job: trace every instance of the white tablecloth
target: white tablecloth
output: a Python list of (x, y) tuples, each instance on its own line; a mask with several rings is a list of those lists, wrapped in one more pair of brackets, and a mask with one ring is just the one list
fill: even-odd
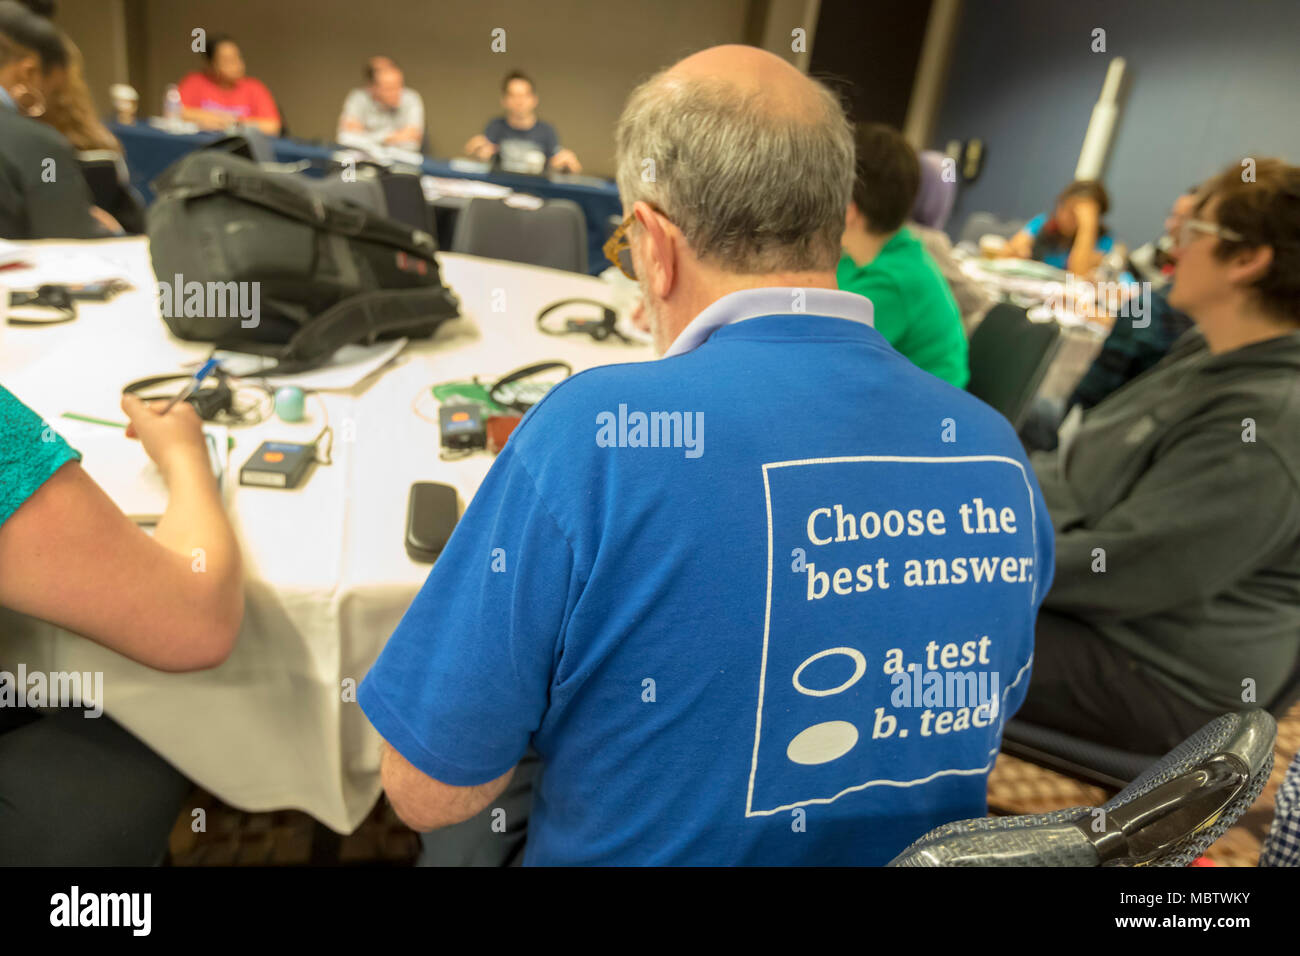
[[(576, 371), (596, 365), (652, 358), (649, 347), (544, 335), (534, 329), (534, 317), (543, 305), (571, 295), (611, 300), (600, 280), (557, 271), (451, 254), (440, 254), (443, 276), (461, 300), (464, 318), (445, 325), (433, 340), (411, 344), (395, 363), (350, 391), (324, 394), (335, 436), (332, 466), (317, 466), (305, 485), (294, 491), (243, 488), (232, 478), (230, 512), (246, 556), (246, 613), (237, 648), (226, 663), (210, 672), (162, 675), (58, 628), (0, 609), (0, 661), (32, 671), (103, 671), (105, 710), (193, 780), (228, 803), (248, 811), (299, 808), (341, 833), (359, 825), (379, 794), (378, 738), (354, 700), (345, 700), (345, 682), (359, 683), (429, 572), (409, 559), (402, 544), (409, 484), (427, 479), (454, 485), (466, 505), (492, 464), (484, 452), (456, 462), (440, 461), (438, 428), (413, 414), (412, 401), (432, 384), (477, 375), (486, 382), (519, 366), (549, 359), (566, 359)], [(84, 304), (76, 322), (42, 328), (9, 327), (0, 340), (0, 382), (57, 426), (63, 410), (121, 421), (119, 390), (129, 380), (167, 372), (206, 353), (209, 347), (172, 338), (159, 318), (145, 239), (82, 244), (32, 243), (43, 262), (60, 255), (91, 255), (117, 262), (138, 288), (107, 304)], [(252, 428), (234, 429), (233, 471), (265, 440), (310, 441), (321, 427), (315, 399), (307, 400), (308, 421), (290, 426), (275, 418)], [(25, 288), (21, 273), (7, 273), (2, 281)]]

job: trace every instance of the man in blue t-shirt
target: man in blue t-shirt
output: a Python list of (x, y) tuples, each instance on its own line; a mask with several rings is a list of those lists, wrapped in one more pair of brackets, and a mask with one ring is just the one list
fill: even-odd
[(482, 160), (499, 159), (502, 169), (511, 172), (541, 174), (548, 168), (563, 172), (581, 173), (581, 165), (573, 152), (561, 146), (555, 127), (537, 118), (538, 98), (532, 80), (525, 74), (515, 71), (507, 75), (502, 86), (502, 104), (504, 115), (490, 119), (482, 133), (470, 138), (464, 150), (471, 157)]
[[(397, 814), (420, 831), (460, 823), (488, 844), (521, 825), (501, 803), (525, 754), (540, 759), (525, 847), (527, 864), (883, 864), (935, 825), (986, 813), (985, 790), (1005, 719), (1018, 708), (1028, 685), (1036, 611), (1052, 579), (1052, 536), (1040, 494), (1010, 425), (975, 398), (914, 367), (873, 328), (870, 300), (835, 290), (835, 270), (853, 173), (852, 137), (836, 97), (776, 56), (747, 46), (703, 50), (634, 90), (617, 130), (619, 187), (628, 216), (606, 248), (611, 258), (639, 281), (660, 361), (599, 367), (567, 379), (530, 411), (499, 456), (421, 591), (360, 688), (359, 704), (384, 738), (383, 783)], [(762, 142), (764, 163), (752, 164), (729, 146)], [(426, 860), (436, 859), (437, 833), (426, 838)], [(643, 178), (644, 158), (656, 159), (657, 177)]]

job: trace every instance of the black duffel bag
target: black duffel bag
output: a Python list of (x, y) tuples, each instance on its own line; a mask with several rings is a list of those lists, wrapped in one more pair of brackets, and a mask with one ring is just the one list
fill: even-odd
[[(432, 235), (351, 204), (321, 197), (305, 177), (264, 170), (252, 161), (223, 151), (201, 150), (185, 156), (163, 172), (153, 184), (156, 198), (148, 210), (147, 229), (164, 321), (182, 339), (211, 342), (223, 348), (273, 355), (280, 361), (276, 371), (296, 371), (322, 364), (341, 345), (401, 337), (426, 338), (460, 310), (458, 300), (440, 279)], [(256, 317), (248, 318), (248, 301), (256, 302)], [(242, 311), (229, 307), (235, 300), (243, 305)]]

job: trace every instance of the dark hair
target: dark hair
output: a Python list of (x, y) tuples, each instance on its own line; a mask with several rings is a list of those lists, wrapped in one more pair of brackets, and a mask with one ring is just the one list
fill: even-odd
[(231, 43), (238, 46), (238, 44), (230, 34), (218, 33), (208, 38), (203, 54), (209, 63), (213, 63), (216, 50), (224, 43)]
[(528, 83), (533, 92), (536, 93), (536, 85), (530, 77), (522, 72), (517, 70), (513, 70), (506, 75), (502, 83), (502, 93), (505, 94), (508, 90), (509, 84), (515, 80), (522, 80)]
[(36, 15), (47, 19), (51, 19), (55, 16), (57, 5), (56, 0), (20, 0), (18, 1)]
[(856, 168), (852, 196), (853, 203), (865, 217), (870, 231), (880, 234), (894, 232), (903, 224), (911, 210), (920, 186), (920, 163), (914, 150), (898, 131), (881, 123), (857, 124), (855, 131)]
[(1104, 216), (1109, 210), (1109, 198), (1104, 186), (1097, 180), (1076, 180), (1065, 187), (1056, 199), (1056, 207), (1070, 199), (1087, 199), (1096, 203), (1099, 208), (1099, 216)]
[(25, 6), (12, 0), (0, 0), (0, 38), (8, 39), (8, 43), (0, 44), (0, 66), (29, 51), (33, 53), (40, 59), (42, 71), (47, 73), (54, 68), (66, 68), (68, 61), (67, 49), (56, 27), (48, 20), (34, 13)]
[(1245, 181), (1244, 162), (1232, 165), (1204, 185), (1195, 213), (1199, 216), (1212, 198), (1219, 199), (1215, 214), (1218, 224), (1243, 236), (1241, 240), (1218, 239), (1213, 255), (1222, 260), (1246, 249), (1270, 246), (1274, 256), (1268, 270), (1251, 286), (1265, 311), (1300, 325), (1300, 168), (1275, 158), (1254, 160), (1254, 179)]

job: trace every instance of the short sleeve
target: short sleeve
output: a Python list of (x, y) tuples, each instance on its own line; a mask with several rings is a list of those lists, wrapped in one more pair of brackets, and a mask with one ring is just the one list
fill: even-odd
[(261, 81), (253, 80), (253, 103), (254, 109), (253, 118), (260, 119), (269, 119), (279, 122), (281, 118), (274, 100), (269, 90)]
[(80, 459), (80, 453), (73, 449), (35, 413), (0, 385), (0, 526), (65, 463)]
[(423, 133), (425, 125), (424, 106), (422, 98), (418, 92), (409, 89), (405, 92), (410, 96), (404, 97), (403, 126), (410, 126), (418, 128)]
[(495, 145), (499, 145), (502, 138), (502, 129), (505, 123), (499, 118), (494, 118), (489, 120), (485, 126), (483, 133), (484, 137)]
[(553, 126), (546, 124), (544, 128), (545, 140), (544, 149), (548, 160), (556, 154), (560, 150), (560, 145), (557, 132)]
[(1024, 225), (1023, 231), (1036, 238), (1046, 222), (1047, 218), (1046, 213), (1040, 213)]
[(527, 469), (508, 444), (487, 476), (417, 596), (360, 687), (357, 700), (374, 727), (409, 762), (432, 778), (452, 786), (478, 785), (498, 778), (518, 762), (543, 718), (565, 628), (580, 589), (572, 549), (553, 518)]

